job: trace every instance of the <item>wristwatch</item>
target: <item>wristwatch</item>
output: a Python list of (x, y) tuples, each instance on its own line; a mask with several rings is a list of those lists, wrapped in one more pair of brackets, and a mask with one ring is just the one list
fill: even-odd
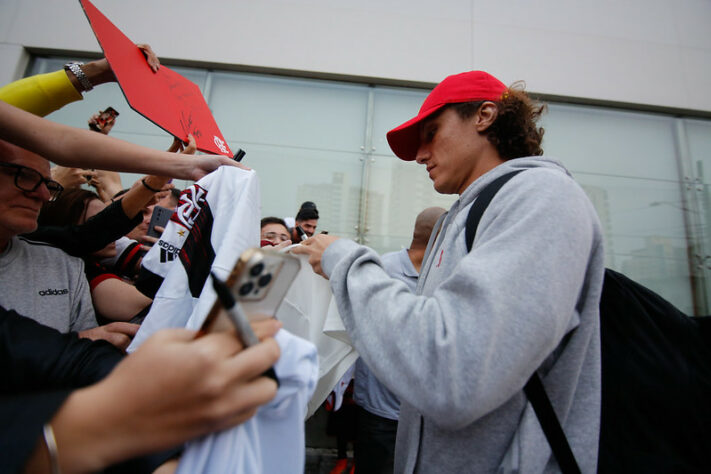
[(64, 65), (64, 69), (69, 71), (76, 77), (83, 89), (83, 90), (87, 92), (93, 89), (93, 86), (87, 77), (82, 70), (80, 66), (84, 64), (83, 62), (70, 62)]

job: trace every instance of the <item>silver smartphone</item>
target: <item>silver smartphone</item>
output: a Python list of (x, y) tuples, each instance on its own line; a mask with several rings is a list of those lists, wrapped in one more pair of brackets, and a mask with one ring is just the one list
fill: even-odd
[[(250, 248), (243, 252), (226, 282), (235, 298), (250, 321), (260, 320), (274, 317), (288, 290), (299, 271), (300, 263), (296, 257), (275, 250), (264, 248)], [(210, 332), (227, 328), (234, 329), (234, 325), (225, 317), (220, 317), (221, 304), (217, 301), (208, 315), (202, 327), (203, 331)]]

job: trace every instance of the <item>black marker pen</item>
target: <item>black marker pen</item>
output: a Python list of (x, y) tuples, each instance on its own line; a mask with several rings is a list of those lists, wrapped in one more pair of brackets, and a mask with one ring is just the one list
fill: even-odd
[(301, 226), (297, 225), (296, 224), (296, 229), (298, 234), (302, 241), (308, 239), (309, 237)]
[(233, 158), (235, 161), (240, 162), (242, 159), (246, 154), (246, 153), (244, 150), (240, 149), (238, 149)]

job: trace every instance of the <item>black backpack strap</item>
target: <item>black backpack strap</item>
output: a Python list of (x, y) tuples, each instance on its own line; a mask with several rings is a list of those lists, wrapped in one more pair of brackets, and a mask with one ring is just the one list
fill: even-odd
[[(562, 472), (566, 474), (577, 474), (581, 472), (562, 428), (539, 376), (535, 371), (524, 386), (524, 391), (532, 406)], [(465, 232), (467, 251), (471, 250), (478, 225), (484, 212), (493, 198), (502, 186), (514, 176), (524, 170), (518, 170), (503, 175), (493, 181), (480, 192), (470, 209), (467, 220)]]
[(524, 387), (524, 391), (532, 406), (560, 468), (562, 473), (567, 474), (580, 474), (580, 470), (568, 441), (558, 419), (540, 378), (536, 372), (534, 372)]
[(502, 186), (512, 178), (523, 170), (518, 170), (503, 175), (499, 177), (486, 186), (478, 195), (471, 207), (467, 218), (465, 234), (467, 249), (470, 252), (478, 225), (484, 212), (493, 198)]

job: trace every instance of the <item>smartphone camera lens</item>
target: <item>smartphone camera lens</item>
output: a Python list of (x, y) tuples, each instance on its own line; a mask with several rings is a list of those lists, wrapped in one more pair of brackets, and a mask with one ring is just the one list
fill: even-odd
[(261, 274), (264, 269), (264, 264), (260, 262), (253, 266), (250, 270), (250, 272), (251, 276), (255, 277)]
[(266, 287), (270, 282), (272, 278), (272, 275), (268, 273), (269, 274), (264, 275), (259, 278), (258, 283), (260, 287)]
[(241, 296), (245, 296), (247, 295), (252, 291), (253, 287), (253, 283), (249, 282), (247, 282), (240, 286), (239, 291), (239, 295)]

